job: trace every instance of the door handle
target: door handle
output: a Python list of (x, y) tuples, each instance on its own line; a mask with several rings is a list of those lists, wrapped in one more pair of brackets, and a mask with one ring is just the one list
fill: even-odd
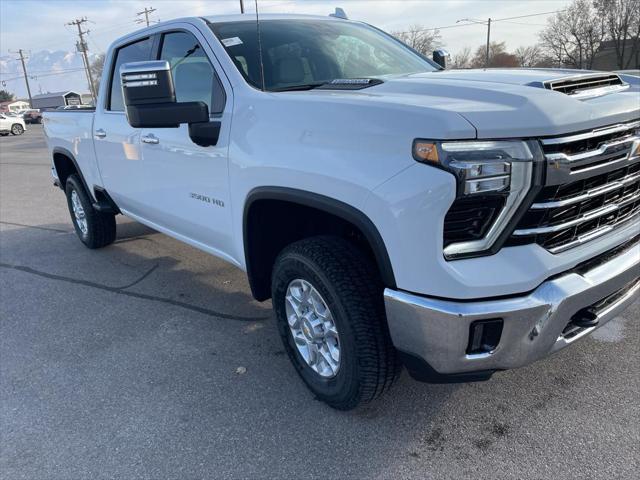
[(144, 143), (151, 144), (157, 144), (159, 143), (159, 139), (152, 134), (150, 134), (141, 137), (141, 141)]
[(106, 131), (102, 129), (97, 129), (94, 134), (96, 138), (101, 139), (106, 137), (107, 135)]

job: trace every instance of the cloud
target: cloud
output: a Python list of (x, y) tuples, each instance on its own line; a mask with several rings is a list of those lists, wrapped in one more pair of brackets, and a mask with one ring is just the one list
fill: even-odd
[[(74, 52), (78, 29), (65, 24), (76, 18), (86, 17), (91, 21), (84, 26), (90, 31), (87, 37), (90, 51), (94, 53), (104, 52), (115, 39), (140, 28), (135, 22), (137, 13), (152, 4), (156, 10), (150, 18), (165, 20), (181, 17), (239, 13), (239, 0), (129, 0), (0, 0), (0, 56), (5, 64), (0, 64), (0, 78), (10, 78), (5, 74), (19, 67), (14, 56), (7, 57), (8, 51), (21, 48), (34, 54), (42, 50)], [(454, 25), (461, 18), (502, 18), (558, 10), (568, 4), (571, 0), (541, 0), (531, 1), (509, 0), (275, 0), (259, 0), (260, 11), (264, 13), (300, 13), (327, 16), (337, 5), (345, 9), (350, 18), (370, 23), (388, 31), (398, 31), (416, 23), (430, 28)], [(505, 41), (510, 49), (535, 43), (539, 32), (547, 17), (539, 16), (512, 22), (497, 22), (492, 25), (492, 40)], [(486, 38), (486, 28), (482, 25), (470, 25), (462, 27), (441, 29), (444, 46), (453, 54), (466, 46), (474, 48), (484, 43)], [(254, 0), (244, 0), (247, 12), (254, 12)], [(15, 89), (22, 88), (18, 82)], [(75, 88), (84, 88), (83, 84)]]

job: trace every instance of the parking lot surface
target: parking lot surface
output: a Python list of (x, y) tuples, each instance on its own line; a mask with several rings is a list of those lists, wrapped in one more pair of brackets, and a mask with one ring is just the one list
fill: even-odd
[(51, 185), (49, 162), (41, 126), (31, 126), (23, 136), (0, 137), (0, 475), (3, 479), (202, 478), (442, 479), (483, 478), (554, 479), (632, 479), (640, 469), (640, 309), (638, 303), (591, 337), (543, 361), (523, 369), (499, 373), (489, 382), (453, 385), (417, 384), (404, 373), (394, 390), (377, 402), (353, 412), (338, 412), (313, 399), (283, 353), (269, 305), (252, 301), (244, 273), (217, 259), (120, 216), (117, 242), (98, 252), (86, 249), (74, 235), (63, 193)]

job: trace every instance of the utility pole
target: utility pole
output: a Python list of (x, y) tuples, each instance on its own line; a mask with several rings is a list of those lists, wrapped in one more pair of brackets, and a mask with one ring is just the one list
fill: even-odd
[(243, 0), (240, 0), (240, 8), (241, 14), (244, 14), (245, 12), (244, 8), (244, 4)]
[(88, 56), (87, 51), (87, 44), (84, 39), (85, 34), (89, 33), (89, 30), (83, 31), (81, 26), (88, 21), (86, 17), (81, 18), (83, 19), (76, 19), (66, 24), (66, 25), (70, 25), (77, 26), (79, 38), (79, 42), (77, 44), (77, 50), (83, 54), (84, 64), (90, 91), (95, 104), (97, 100), (97, 96), (94, 88), (94, 84), (91, 72), (91, 67)]
[(488, 18), (487, 27), (487, 36), (486, 53), (485, 68), (489, 68), (490, 52), (490, 40), (491, 22), (491, 18)]
[[(146, 6), (143, 11), (137, 13), (136, 15), (139, 16), (144, 15), (145, 17), (146, 26), (149, 27), (150, 25), (149, 14), (153, 13), (156, 9), (152, 7), (147, 8)], [(141, 18), (139, 23), (143, 23)]]
[(479, 20), (468, 18), (464, 18), (466, 19), (457, 20), (456, 23), (462, 22), (466, 22), (485, 25), (487, 26), (487, 38), (486, 51), (485, 64), (485, 68), (489, 68), (490, 54), (490, 35), (492, 19), (490, 18), (486, 21)]
[(31, 109), (32, 107), (32, 97), (29, 83), (29, 79), (27, 73), (25, 62), (24, 52), (21, 48), (16, 52), (12, 52), (10, 53), (15, 53), (20, 55), (20, 60), (22, 65), (26, 86), (29, 99), (29, 105)]

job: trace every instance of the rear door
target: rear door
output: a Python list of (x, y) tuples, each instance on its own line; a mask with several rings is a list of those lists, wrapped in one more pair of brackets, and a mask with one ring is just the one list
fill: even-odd
[(97, 159), (104, 186), (121, 209), (138, 216), (144, 217), (146, 209), (144, 191), (145, 186), (141, 180), (145, 172), (141, 163), (140, 140), (140, 130), (130, 126), (127, 120), (124, 107), (119, 69), (122, 64), (131, 62), (148, 61), (152, 55), (154, 36), (147, 36), (114, 48), (110, 72), (103, 77), (108, 80), (108, 84), (101, 86), (101, 97), (104, 101), (97, 107), (93, 128), (94, 141)]
[(144, 186), (144, 190), (139, 190), (140, 197), (139, 202), (148, 202), (147, 218), (181, 238), (231, 260), (224, 252), (232, 252), (232, 232), (228, 174), (228, 146), (231, 115), (230, 102), (226, 102), (226, 91), (220, 69), (214, 56), (206, 47), (206, 41), (197, 29), (186, 26), (180, 29), (162, 33), (156, 58), (170, 62), (178, 102), (203, 101), (209, 106), (210, 119), (220, 121), (222, 125), (217, 145), (206, 147), (197, 146), (189, 136), (189, 126), (184, 124), (177, 128), (163, 128), (143, 129), (141, 135), (142, 168), (140, 181)]

